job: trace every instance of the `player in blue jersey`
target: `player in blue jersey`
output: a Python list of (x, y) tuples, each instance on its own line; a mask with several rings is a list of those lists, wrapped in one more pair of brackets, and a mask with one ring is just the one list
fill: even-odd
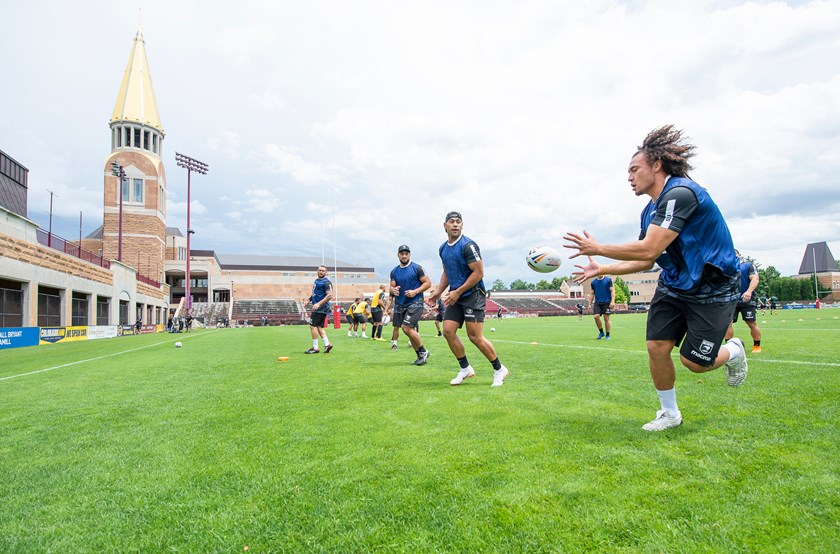
[(406, 245), (401, 245), (398, 249), (399, 265), (392, 269), (390, 275), (391, 292), (394, 296), (395, 300), (393, 319), (394, 328), (401, 328), (408, 338), (417, 355), (413, 365), (423, 365), (428, 361), (429, 351), (422, 345), (422, 340), (416, 329), (417, 325), (424, 311), (423, 294), (431, 285), (431, 281), (421, 266), (410, 260), (410, 248)]
[(464, 345), (457, 334), (458, 329), (465, 323), (469, 340), (478, 348), (491, 364), (494, 370), (493, 386), (501, 386), (510, 371), (500, 362), (492, 343), (483, 336), (487, 292), (483, 282), (484, 268), (478, 245), (472, 240), (462, 234), (462, 220), (460, 212), (452, 211), (445, 216), (444, 228), (447, 234), (447, 241), (441, 245), (439, 251), (443, 264), (443, 270), (439, 284), (427, 301), (429, 307), (434, 307), (438, 298), (442, 298), (446, 308), (444, 316), (443, 333), (452, 352), (459, 362), (460, 370), (450, 385), (460, 385), (466, 378), (475, 377), (475, 372), (468, 361)]
[(756, 321), (756, 317), (758, 308), (754, 293), (760, 281), (759, 273), (754, 263), (748, 259), (740, 257), (740, 253), (736, 250), (736, 254), (739, 258), (740, 286), (741, 294), (732, 320), (727, 331), (725, 338), (728, 339), (734, 336), (733, 324), (737, 321), (740, 314), (749, 329), (753, 342), (752, 353), (761, 353), (761, 331)]
[[(743, 343), (735, 337), (721, 346), (740, 294), (738, 264), (729, 230), (717, 206), (706, 191), (687, 176), (695, 147), (684, 140), (681, 131), (667, 125), (651, 132), (631, 159), (628, 169), (628, 179), (635, 194), (652, 197), (641, 213), (641, 233), (638, 241), (619, 245), (600, 244), (584, 230), (582, 234), (568, 233), (564, 237), (570, 244), (564, 245), (577, 251), (572, 257), (589, 255), (589, 263), (574, 274), (578, 283), (603, 274), (621, 275), (649, 269), (656, 263), (662, 270), (648, 314), (646, 339), (651, 376), (659, 397), (661, 407), (654, 420), (643, 426), (646, 431), (659, 431), (680, 425), (682, 420), (675, 393), (675, 369), (670, 352), (680, 343), (680, 362), (692, 372), (705, 372), (726, 365), (728, 385), (739, 386), (747, 377), (747, 361)], [(601, 266), (591, 256), (603, 256), (620, 262)]]
[[(592, 290), (589, 301), (593, 308), (594, 319), (599, 332), (597, 340), (603, 339), (610, 340), (611, 323), (610, 322), (611, 309), (613, 309), (615, 304), (615, 289), (611, 277), (600, 275), (592, 280), (591, 285)], [(602, 314), (604, 319), (603, 326), (601, 320)]]
[(304, 353), (308, 354), (315, 354), (319, 353), (319, 336), (323, 339), (324, 345), (324, 353), (328, 354), (333, 347), (328, 338), (325, 330), (326, 318), (330, 311), (330, 300), (333, 294), (331, 281), (326, 276), (327, 268), (322, 265), (317, 268), (317, 277), (314, 282), (311, 296), (309, 298), (308, 303), (312, 305), (312, 309), (309, 322), (312, 340), (312, 347)]

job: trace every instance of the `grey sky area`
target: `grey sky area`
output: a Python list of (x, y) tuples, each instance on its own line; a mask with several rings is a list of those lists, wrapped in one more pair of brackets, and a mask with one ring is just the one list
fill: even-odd
[[(163, 127), (169, 226), (186, 227), (186, 174), (174, 161), (175, 150), (208, 163), (210, 173), (192, 177), (193, 248), (233, 254), (334, 257), (387, 275), (403, 242), (436, 281), (441, 271), (436, 249), (444, 239), (443, 217), (450, 209), (463, 212), (466, 234), (482, 246), (487, 280), (542, 279), (527, 268), (523, 256), (534, 245), (561, 246), (563, 233), (585, 229), (602, 242), (630, 242), (638, 237), (639, 214), (646, 200), (633, 195), (626, 179), (627, 162), (648, 131), (668, 122), (684, 129), (698, 147), (692, 175), (720, 205), (740, 251), (789, 275), (797, 272), (807, 243), (826, 241), (837, 256), (840, 248), (840, 2), (621, 1), (309, 2), (142, 1), (138, 2), (62, 1), (2, 2), (0, 148), (30, 169), (29, 216), (46, 228), (50, 189), (56, 193), (54, 231), (68, 238), (78, 237), (79, 211), (83, 212), (85, 235), (103, 222), (103, 164), (110, 151), (109, 120), (140, 19)], [(566, 259), (559, 273), (570, 274), (573, 263)]]

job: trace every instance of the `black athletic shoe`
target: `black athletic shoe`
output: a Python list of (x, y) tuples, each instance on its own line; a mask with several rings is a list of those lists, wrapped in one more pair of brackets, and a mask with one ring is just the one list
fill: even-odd
[(334, 345), (330, 344), (325, 346), (324, 354), (328, 354), (332, 350), (333, 346)]
[(305, 354), (317, 354), (319, 353), (319, 349), (313, 348), (308, 349), (310, 350), (305, 351)]
[(426, 364), (427, 361), (429, 356), (429, 351), (425, 351), (425, 352), (420, 353), (417, 358), (412, 364), (418, 366)]

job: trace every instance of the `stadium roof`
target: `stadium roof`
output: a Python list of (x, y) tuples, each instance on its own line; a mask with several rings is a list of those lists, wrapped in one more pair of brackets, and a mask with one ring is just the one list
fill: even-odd
[[(303, 256), (280, 256), (233, 254), (215, 254), (222, 268), (235, 269), (290, 270), (313, 270), (319, 266), (322, 261), (321, 257)], [(337, 266), (340, 271), (374, 272), (374, 267), (365, 267), (339, 260), (335, 261), (330, 258), (325, 258), (324, 265), (331, 269)]]
[(799, 275), (828, 272), (836, 272), (840, 270), (826, 242), (811, 243), (806, 246), (806, 250), (801, 263), (799, 271)]

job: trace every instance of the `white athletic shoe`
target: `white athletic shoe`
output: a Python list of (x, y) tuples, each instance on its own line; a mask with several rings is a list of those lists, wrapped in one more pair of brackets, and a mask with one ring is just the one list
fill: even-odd
[(656, 413), (656, 418), (652, 421), (644, 425), (642, 428), (647, 431), (660, 431), (679, 426), (682, 422), (681, 414), (677, 412), (676, 416), (672, 416), (669, 412), (662, 410), (658, 410)]
[(496, 387), (503, 385), (505, 380), (509, 373), (508, 369), (504, 366), (503, 364), (499, 370), (494, 370), (494, 375), (493, 382), (491, 386)]
[(364, 332), (361, 336), (361, 337), (366, 339), (367, 338), (368, 338), (366, 334)]
[(350, 337), (354, 336), (353, 335), (352, 332), (348, 332), (347, 336)]
[(468, 368), (461, 369), (458, 373), (455, 378), (450, 381), (450, 385), (454, 386), (459, 385), (467, 378), (471, 378), (475, 376), (475, 372), (471, 366), (466, 367)]
[(741, 339), (737, 338), (733, 338), (726, 342), (735, 344), (740, 351), (739, 357), (735, 360), (729, 361), (725, 364), (727, 372), (727, 385), (735, 387), (743, 383), (747, 376), (748, 370), (748, 365), (745, 348)]

